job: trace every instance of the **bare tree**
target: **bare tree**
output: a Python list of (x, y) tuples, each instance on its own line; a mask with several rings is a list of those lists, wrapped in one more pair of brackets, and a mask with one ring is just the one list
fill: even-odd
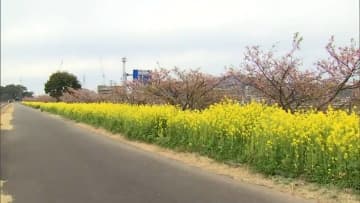
[(56, 99), (55, 98), (48, 95), (38, 95), (40, 96), (30, 97), (24, 98), (23, 101), (30, 101), (45, 102), (56, 102)]
[(274, 56), (274, 51), (262, 51), (259, 46), (247, 47), (244, 59), (245, 59), (243, 69), (242, 71), (233, 71), (234, 74), (242, 81), (246, 84), (254, 88), (265, 96), (269, 100), (278, 103), (283, 109), (293, 111), (300, 106), (314, 98), (311, 97), (314, 88), (313, 88), (318, 78), (314, 72), (306, 71), (300, 71), (299, 68), (301, 64), (301, 60), (295, 57), (294, 54), (299, 48), (302, 39), (297, 33), (294, 35), (292, 49), (283, 56), (278, 58)]
[(67, 88), (67, 90), (60, 98), (61, 101), (66, 102), (99, 102), (103, 100), (103, 99), (100, 95), (93, 91), (86, 89), (79, 89)]
[(334, 37), (331, 37), (328, 44), (327, 43), (326, 49), (330, 57), (328, 59), (317, 62), (317, 67), (322, 78), (323, 91), (321, 91), (321, 98), (316, 106), (318, 110), (324, 109), (328, 105), (333, 102), (340, 93), (346, 90), (352, 90), (360, 88), (360, 49), (356, 45), (355, 41), (351, 40), (351, 46), (339, 47), (337, 48), (334, 44)]
[(204, 108), (210, 104), (213, 103), (215, 98), (213, 94), (215, 89), (220, 82), (224, 79), (223, 77), (217, 78), (207, 74), (203, 73), (198, 70), (180, 70), (179, 68), (175, 68), (170, 70), (162, 69), (153, 72), (151, 79), (147, 85), (146, 83), (144, 90), (145, 94), (167, 103), (174, 105), (179, 105), (183, 110), (188, 109), (200, 109)]
[(231, 74), (236, 76), (240, 80), (246, 84), (254, 88), (265, 96), (268, 100), (276, 103), (286, 110), (292, 112), (300, 107), (315, 106), (319, 111), (323, 109), (333, 102), (338, 95), (345, 90), (359, 88), (359, 80), (354, 77), (359, 70), (359, 61), (360, 53), (358, 47), (357, 49), (353, 40), (350, 47), (340, 47), (337, 50), (333, 43), (333, 38), (331, 38), (329, 43), (326, 48), (330, 56), (327, 60), (322, 60), (317, 63), (317, 70), (300, 71), (302, 61), (294, 56), (295, 53), (299, 48), (302, 39), (297, 32), (293, 38), (292, 49), (284, 55), (280, 57), (275, 57), (274, 51), (262, 51), (259, 46), (247, 47), (243, 69), (236, 71), (232, 71)]

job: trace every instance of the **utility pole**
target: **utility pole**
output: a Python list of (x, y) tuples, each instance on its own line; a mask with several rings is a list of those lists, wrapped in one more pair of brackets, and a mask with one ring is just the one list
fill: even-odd
[(127, 77), (126, 68), (126, 64), (127, 58), (125, 57), (122, 58), (123, 67), (123, 71), (122, 82), (124, 86), (126, 85)]
[(83, 75), (82, 80), (82, 88), (85, 88), (86, 77), (84, 73)]
[(105, 73), (103, 65), (102, 57), (100, 57), (99, 62), (100, 62), (100, 66), (102, 77), (102, 85), (106, 86), (104, 85), (106, 85)]
[(64, 64), (63, 59), (61, 59), (61, 61), (59, 65), (58, 70), (61, 71), (63, 67), (63, 62)]
[(158, 67), (159, 71), (161, 68), (159, 61), (156, 62), (156, 63)]

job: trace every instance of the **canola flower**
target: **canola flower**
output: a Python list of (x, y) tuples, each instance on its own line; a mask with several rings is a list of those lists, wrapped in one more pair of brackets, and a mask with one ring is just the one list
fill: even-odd
[(84, 122), (98, 127), (102, 127), (116, 133), (121, 133), (131, 139), (140, 140), (184, 151), (196, 152), (218, 160), (249, 164), (257, 170), (270, 175), (280, 175), (288, 177), (302, 177), (310, 181), (327, 184), (331, 183), (339, 186), (360, 190), (360, 117), (354, 113), (350, 114), (343, 111), (330, 109), (326, 112), (297, 112), (293, 114), (287, 112), (276, 106), (269, 106), (258, 103), (253, 103), (242, 105), (232, 101), (226, 101), (213, 105), (202, 111), (183, 111), (176, 107), (168, 105), (140, 105), (101, 103), (56, 103), (24, 102), (25, 105), (61, 115), (77, 121)]

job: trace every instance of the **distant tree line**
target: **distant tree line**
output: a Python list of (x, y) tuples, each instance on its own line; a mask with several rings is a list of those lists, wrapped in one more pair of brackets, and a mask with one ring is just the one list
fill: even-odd
[(21, 100), (25, 97), (33, 97), (33, 92), (27, 90), (27, 89), (25, 86), (21, 85), (9, 84), (11, 85), (1, 86), (0, 87), (0, 99), (2, 102), (12, 100)]

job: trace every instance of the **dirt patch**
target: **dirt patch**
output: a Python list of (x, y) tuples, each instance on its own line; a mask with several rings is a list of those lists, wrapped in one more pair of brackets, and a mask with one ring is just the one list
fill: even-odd
[(13, 104), (9, 104), (1, 108), (1, 113), (0, 126), (1, 130), (12, 130), (13, 128), (11, 122), (13, 118), (13, 114), (14, 108)]
[(3, 203), (11, 203), (13, 200), (12, 196), (5, 194), (4, 193), (2, 189), (3, 188), (3, 184), (6, 182), (1, 180), (0, 183), (0, 202)]

